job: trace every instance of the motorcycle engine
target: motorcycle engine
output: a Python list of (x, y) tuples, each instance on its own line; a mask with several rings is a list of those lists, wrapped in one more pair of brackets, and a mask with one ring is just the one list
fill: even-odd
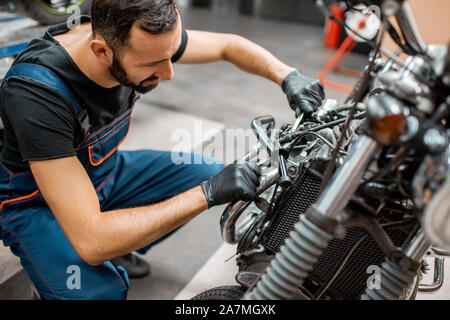
[[(282, 246), (302, 214), (306, 213), (319, 196), (323, 179), (323, 174), (330, 160), (332, 149), (326, 144), (315, 139), (311, 139), (307, 143), (308, 147), (303, 149), (301, 153), (291, 155), (288, 161), (288, 171), (293, 174), (293, 183), (289, 188), (276, 193), (273, 206), (266, 216), (249, 229), (238, 245), (238, 257), (237, 261), (240, 271), (262, 272)], [(322, 298), (335, 299), (358, 299), (367, 287), (367, 281), (370, 275), (368, 271), (371, 266), (380, 266), (386, 257), (375, 241), (360, 227), (351, 227), (346, 230), (346, 236), (341, 239), (336, 238), (330, 241), (329, 245), (317, 262), (302, 287), (302, 291), (312, 299)], [(406, 224), (385, 223), (385, 229), (394, 244), (399, 247), (405, 242), (414, 227), (414, 223)], [(347, 150), (356, 139), (357, 128), (361, 125), (362, 121), (354, 121), (344, 145)], [(324, 137), (333, 143), (339, 138), (339, 128), (330, 128), (317, 132)], [(337, 159), (337, 166), (344, 161), (345, 155), (345, 150), (342, 156)], [(396, 208), (390, 208), (389, 214), (395, 214)], [(397, 208), (400, 213), (402, 208)]]

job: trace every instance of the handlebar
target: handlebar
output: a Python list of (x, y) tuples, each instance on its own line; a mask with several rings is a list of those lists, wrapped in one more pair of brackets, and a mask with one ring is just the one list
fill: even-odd
[(275, 127), (275, 121), (273, 117), (271, 116), (262, 116), (254, 119), (251, 123), (251, 127), (253, 130), (257, 138), (266, 148), (270, 156), (274, 150), (274, 146), (272, 142), (262, 127), (264, 125), (268, 125), (267, 128), (269, 131)]
[(419, 53), (424, 54), (427, 52), (427, 46), (423, 40), (421, 36), (413, 15), (411, 8), (408, 1), (403, 1), (400, 5), (396, 13), (396, 18), (403, 36), (408, 45)]

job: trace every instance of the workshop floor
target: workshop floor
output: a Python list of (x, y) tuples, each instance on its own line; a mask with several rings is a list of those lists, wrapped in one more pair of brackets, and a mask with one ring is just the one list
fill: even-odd
[[(200, 126), (203, 132), (209, 133), (201, 139), (206, 140), (211, 136), (225, 129), (236, 128), (247, 130), (253, 117), (264, 115), (273, 115), (279, 125), (293, 121), (293, 115), (281, 90), (273, 83), (261, 78), (241, 72), (229, 64), (222, 62), (203, 66), (175, 65), (175, 79), (160, 84), (159, 88), (142, 98), (136, 106), (132, 129), (122, 149), (149, 148), (170, 150), (187, 146), (178, 142), (173, 134), (176, 129), (184, 128), (192, 133)], [(217, 207), (205, 212), (187, 224), (170, 238), (153, 248), (144, 257), (151, 265), (153, 274), (142, 279), (131, 281), (128, 299), (188, 299), (203, 290), (222, 284), (233, 284), (235, 269), (234, 259), (224, 262), (234, 254), (234, 247), (223, 243), (219, 231), (219, 219), (224, 207)], [(323, 48), (323, 27), (241, 16), (217, 15), (205, 10), (187, 9), (182, 14), (185, 28), (221, 32), (237, 33), (263, 46), (289, 65), (296, 67), (311, 76), (317, 77), (334, 52)], [(28, 279), (22, 271), (0, 287), (0, 299), (29, 299)], [(352, 54), (344, 65), (361, 70), (367, 60), (364, 56)], [(356, 78), (331, 73), (328, 78), (351, 86)], [(327, 97), (343, 101), (345, 93), (327, 89)], [(193, 141), (190, 147), (198, 149), (203, 141)], [(450, 290), (446, 289), (445, 297), (450, 297)]]

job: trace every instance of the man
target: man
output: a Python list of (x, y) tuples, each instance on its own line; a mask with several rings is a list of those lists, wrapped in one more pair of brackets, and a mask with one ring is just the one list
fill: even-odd
[(4, 147), (0, 157), (0, 204), (3, 241), (20, 260), (43, 299), (125, 299), (128, 288), (127, 273), (119, 264), (134, 251), (145, 253), (151, 246), (206, 209), (238, 199), (253, 199), (259, 182), (260, 169), (254, 164), (234, 164), (227, 167), (207, 159), (200, 165), (172, 164), (170, 153), (147, 150), (128, 152), (116, 151), (128, 130), (132, 108), (138, 93), (147, 93), (156, 87), (160, 79), (170, 80), (173, 76), (172, 63), (202, 63), (226, 60), (244, 70), (267, 78), (281, 85), (294, 111), (309, 115), (320, 105), (323, 98), (323, 88), (319, 81), (305, 77), (298, 71), (284, 64), (258, 45), (236, 35), (183, 30), (175, 0), (92, 0), (91, 18), (82, 16), (80, 27), (69, 31), (66, 25), (51, 27), (43, 37), (35, 40), (17, 57), (0, 90), (0, 110), (5, 129)]

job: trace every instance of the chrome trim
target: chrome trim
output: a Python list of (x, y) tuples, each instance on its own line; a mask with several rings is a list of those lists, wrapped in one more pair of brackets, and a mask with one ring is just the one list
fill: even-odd
[(423, 292), (433, 292), (439, 290), (442, 286), (444, 279), (444, 264), (445, 258), (435, 258), (434, 261), (434, 272), (433, 283), (431, 284), (420, 284), (418, 290), (418, 291)]
[(424, 256), (427, 252), (431, 245), (430, 241), (429, 240), (426, 236), (424, 232), (420, 229), (409, 243), (407, 247), (403, 250), (403, 252), (407, 257), (416, 262), (420, 262)]
[(442, 248), (433, 246), (431, 249), (432, 253), (437, 256), (444, 257), (450, 257), (450, 251)]
[(415, 50), (423, 54), (427, 52), (427, 46), (423, 40), (421, 36), (413, 15), (410, 5), (407, 1), (404, 0), (396, 14), (396, 17), (401, 30), (406, 42)]
[[(242, 227), (236, 233), (236, 223), (237, 221), (245, 210), (251, 203), (251, 201), (237, 201), (237, 202), (229, 204), (223, 212), (220, 220), (221, 234), (224, 241), (231, 244), (235, 244), (239, 242), (246, 230), (243, 230)], [(260, 181), (260, 185), (257, 190), (258, 195), (264, 192), (270, 187), (277, 182), (279, 174), (278, 168), (275, 168), (263, 176)], [(247, 228), (252, 225), (246, 224)]]
[(267, 150), (269, 154), (270, 156), (274, 150), (274, 146), (272, 142), (266, 133), (262, 126), (268, 124), (272, 129), (275, 125), (275, 121), (273, 117), (271, 116), (261, 116), (263, 117), (258, 117), (251, 121), (251, 127), (255, 134), (258, 140)]
[(328, 187), (326, 187), (323, 193), (320, 197), (315, 206), (320, 213), (328, 217), (336, 219), (341, 213), (358, 187), (369, 163), (373, 159), (375, 154), (380, 150), (378, 143), (373, 139), (367, 136), (361, 136), (353, 146), (350, 154), (342, 167), (340, 167), (333, 177)]
[(261, 146), (261, 143), (258, 141), (252, 148), (241, 160), (244, 161), (250, 162), (253, 158), (258, 152)]
[(297, 130), (302, 122), (304, 118), (304, 114), (302, 112), (297, 118), (292, 127), (290, 131), (290, 133), (292, 133), (296, 131), (297, 131)]

